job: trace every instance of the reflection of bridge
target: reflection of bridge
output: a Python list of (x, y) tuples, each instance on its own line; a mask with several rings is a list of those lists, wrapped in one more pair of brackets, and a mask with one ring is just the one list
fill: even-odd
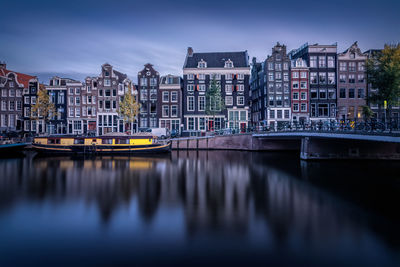
[(188, 138), (174, 139), (172, 145), (173, 149), (181, 150), (192, 149), (201, 149), (211, 150), (215, 149), (222, 150), (239, 150), (262, 151), (300, 151), (300, 157), (305, 160), (316, 159), (383, 159), (400, 160), (400, 136), (390, 135), (378, 135), (354, 133), (332, 132), (315, 132), (306, 131), (302, 132), (275, 132), (259, 134), (246, 134), (204, 137), (200, 138)]

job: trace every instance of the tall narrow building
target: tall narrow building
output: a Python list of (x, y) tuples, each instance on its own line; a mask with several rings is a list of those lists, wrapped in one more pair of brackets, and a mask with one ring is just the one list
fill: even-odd
[(250, 89), (251, 95), (250, 99), (251, 101), (250, 105), (251, 109), (251, 122), (252, 126), (263, 126), (266, 118), (265, 113), (266, 103), (265, 98), (266, 100), (266, 75), (264, 71), (265, 62), (261, 63), (257, 62), (255, 57), (253, 57), (251, 66)]
[(329, 45), (321, 45), (317, 44), (311, 45), (306, 44), (296, 50), (290, 52), (290, 58), (295, 59), (300, 58), (304, 59), (309, 67), (310, 75), (310, 120), (315, 121), (335, 119), (337, 111), (336, 103), (337, 101), (336, 97), (337, 85), (336, 79), (337, 75), (337, 44)]
[(289, 123), (291, 119), (290, 92), (290, 68), (291, 62), (287, 54), (285, 45), (282, 45), (278, 42), (272, 49), (272, 54), (268, 56), (265, 62), (265, 71), (267, 88), (266, 94), (268, 98), (265, 112), (267, 116), (267, 126), (274, 128), (279, 126), (284, 123)]
[(366, 93), (367, 87), (365, 70), (365, 66), (367, 58), (367, 55), (363, 54), (359, 48), (357, 42), (356, 42), (342, 53), (338, 54), (338, 90), (337, 92), (338, 118), (342, 120), (346, 120), (348, 119), (353, 120), (362, 118), (362, 106), (366, 105)]
[(154, 69), (152, 64), (148, 63), (144, 65), (144, 69), (138, 73), (138, 84), (139, 102), (141, 106), (140, 110), (139, 119), (139, 128), (143, 130), (150, 128), (155, 128), (159, 127), (158, 119), (157, 114), (157, 110), (161, 107), (157, 107), (161, 104), (157, 103), (159, 92), (159, 84), (160, 76), (158, 72)]
[(115, 70), (110, 64), (106, 63), (101, 66), (101, 72), (97, 79), (98, 100), (97, 115), (97, 134), (100, 135), (106, 134), (112, 132), (125, 132), (125, 125), (123, 119), (118, 115), (119, 103), (121, 100), (131, 81), (127, 77), (127, 75)]
[(36, 123), (31, 124), (30, 115), (30, 105), (36, 102), (36, 97), (38, 86), (38, 81), (36, 77), (7, 69), (6, 63), (0, 61), (0, 92), (1, 90), (0, 99), (0, 132), (23, 132), (27, 133), (33, 131), (36, 126)]
[[(183, 68), (183, 112), (184, 134), (189, 135), (197, 135), (203, 132), (217, 130), (224, 128), (232, 128), (244, 131), (249, 124), (249, 103), (250, 105), (249, 90), (250, 66), (247, 51), (235, 52), (212, 52), (194, 53), (193, 49), (189, 46)], [(216, 112), (218, 113), (214, 116), (206, 113), (206, 93), (214, 76), (221, 89), (221, 96), (224, 98), (225, 108)]]
[(172, 75), (167, 75), (161, 77), (160, 81), (158, 99), (158, 111), (159, 125), (160, 127), (181, 132), (182, 103), (182, 81), (181, 77)]
[(292, 117), (292, 121), (298, 123), (302, 125), (309, 121), (309, 85), (309, 69), (305, 60), (299, 58), (292, 61), (291, 74), (291, 97)]

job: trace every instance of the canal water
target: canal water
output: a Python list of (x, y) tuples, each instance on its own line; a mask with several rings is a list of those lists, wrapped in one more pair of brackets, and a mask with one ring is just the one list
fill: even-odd
[(38, 157), (33, 154), (0, 160), (0, 266), (22, 266), (99, 265), (123, 264), (132, 265), (183, 265), (187, 266), (232, 265), (253, 266), (257, 265), (352, 266), (400, 266), (400, 164), (395, 162), (359, 161), (307, 162), (299, 160), (297, 154), (221, 151), (184, 151), (158, 157), (98, 157), (94, 158)]

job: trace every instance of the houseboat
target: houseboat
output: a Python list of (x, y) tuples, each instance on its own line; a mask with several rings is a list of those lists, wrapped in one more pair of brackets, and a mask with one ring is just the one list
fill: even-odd
[(157, 138), (151, 135), (140, 135), (134, 136), (122, 135), (108, 136), (93, 137), (54, 136), (40, 137), (35, 138), (32, 144), (32, 148), (39, 153), (70, 154), (134, 154), (161, 153), (170, 152), (171, 148), (171, 142), (161, 143), (157, 142)]

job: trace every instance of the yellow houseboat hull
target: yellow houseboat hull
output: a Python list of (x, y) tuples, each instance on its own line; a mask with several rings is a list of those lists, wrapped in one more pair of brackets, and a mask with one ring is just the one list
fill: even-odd
[(42, 137), (36, 138), (32, 144), (32, 148), (39, 153), (54, 154), (133, 154), (156, 153), (161, 153), (170, 152), (171, 148), (171, 142), (165, 143), (154, 143), (154, 140), (152, 136), (137, 137), (123, 136), (114, 136), (112, 137)]

